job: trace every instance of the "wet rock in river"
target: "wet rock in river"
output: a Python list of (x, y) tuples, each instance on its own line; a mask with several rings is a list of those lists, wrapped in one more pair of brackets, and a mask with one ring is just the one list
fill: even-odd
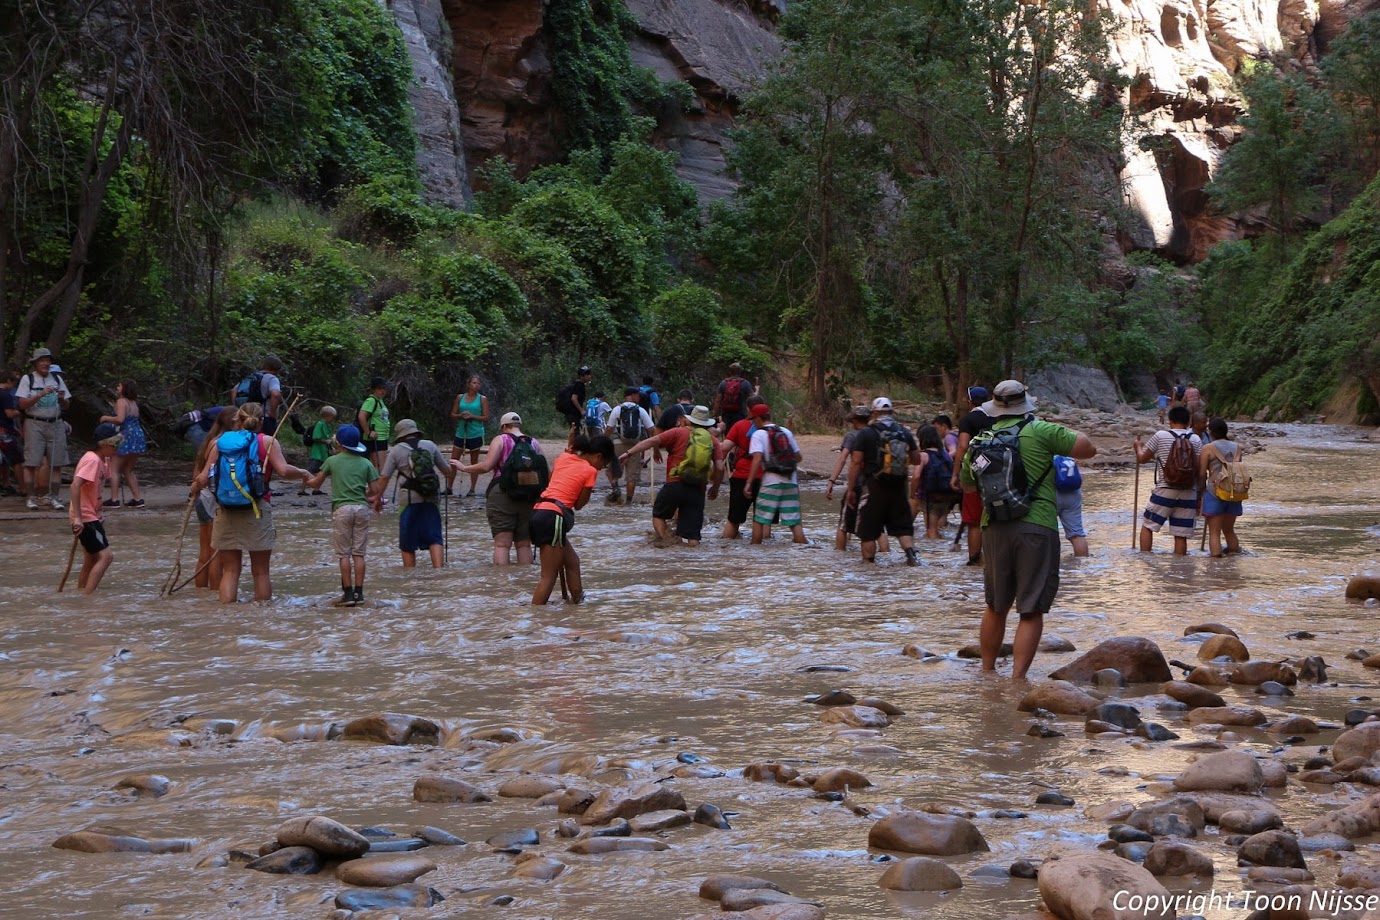
[(1026, 859), (1018, 859), (1012, 863), (1009, 869), (1010, 877), (1031, 880), (1038, 878), (1039, 869), (1041, 864), (1038, 860), (1034, 861)]
[(1206, 687), (1224, 687), (1230, 684), (1229, 676), (1223, 671), (1214, 667), (1204, 665), (1192, 669), (1185, 677), (1185, 682), (1195, 685)]
[(582, 815), (595, 800), (597, 794), (590, 790), (579, 787), (571, 787), (537, 801), (537, 805), (548, 804), (555, 805), (559, 813), (563, 814)]
[(1153, 682), (1158, 683), (1170, 680), (1173, 676), (1158, 645), (1148, 639), (1137, 637), (1120, 637), (1104, 641), (1074, 661), (1058, 669), (1048, 676), (1055, 680), (1068, 680), (1080, 683), (1090, 682), (1096, 672), (1108, 668), (1117, 669), (1129, 683)]
[(1371, 657), (1371, 653), (1367, 650), (1363, 648), (1357, 648), (1348, 653), (1344, 656), (1347, 660), (1364, 661)]
[(692, 824), (692, 816), (686, 811), (669, 809), (650, 812), (633, 817), (629, 822), (632, 833), (640, 835), (661, 831), (676, 827)]
[(956, 871), (942, 861), (928, 857), (911, 857), (897, 862), (888, 868), (879, 879), (879, 884), (883, 889), (903, 891), (935, 891), (954, 890), (962, 887), (962, 881)]
[(542, 881), (549, 881), (556, 878), (568, 868), (564, 863), (554, 859), (542, 857), (537, 857), (519, 863), (515, 868), (513, 874), (518, 877)]
[(857, 728), (884, 728), (892, 723), (892, 718), (882, 711), (868, 706), (854, 705), (828, 708), (821, 714), (820, 721), (827, 724), (841, 724)]
[(247, 864), (245, 868), (266, 873), (294, 875), (308, 875), (318, 873), (321, 868), (321, 855), (314, 849), (307, 846), (287, 846), (254, 860)]
[(818, 906), (817, 902), (811, 901), (782, 892), (764, 888), (752, 889), (738, 888), (726, 892), (720, 901), (720, 907), (727, 912), (740, 912), (749, 911), (766, 906), (787, 905), (811, 905)]
[(666, 809), (685, 810), (687, 805), (681, 792), (662, 784), (644, 783), (635, 786), (609, 788), (600, 792), (581, 817), (581, 823), (587, 825), (605, 824), (616, 818), (631, 818), (637, 815)]
[(68, 834), (59, 838), (52, 844), (53, 848), (69, 850), (86, 853), (102, 853), (121, 852), (152, 853), (153, 848), (149, 840), (133, 836), (118, 834), (110, 834), (87, 830)]
[(1292, 716), (1266, 725), (1265, 729), (1272, 734), (1285, 735), (1317, 734), (1321, 728), (1311, 719), (1301, 716)]
[(1138, 863), (1142, 863), (1148, 855), (1152, 845), (1144, 842), (1134, 842), (1115, 846), (1113, 851), (1119, 858)]
[(559, 791), (565, 788), (565, 783), (554, 777), (542, 774), (527, 774), (509, 779), (499, 786), (497, 793), (500, 797), (512, 798), (537, 799), (550, 793)]
[(336, 876), (343, 883), (359, 887), (386, 888), (412, 883), (420, 876), (436, 870), (436, 864), (429, 859), (419, 856), (387, 856), (383, 857), (367, 857), (343, 862), (336, 868)]
[(444, 897), (436, 890), (420, 884), (408, 884), (380, 889), (352, 889), (342, 892), (335, 897), (336, 908), (355, 912), (396, 908), (421, 907), (430, 907), (443, 901)]
[(869, 787), (873, 785), (872, 781), (866, 776), (858, 771), (847, 768), (835, 768), (825, 772), (815, 779), (812, 787), (815, 792), (840, 792), (849, 789), (859, 789)]
[(490, 837), (485, 841), (488, 845), (498, 849), (504, 849), (512, 847), (534, 846), (539, 843), (539, 832), (531, 827), (521, 829), (503, 832)]
[(1135, 730), (1137, 735), (1150, 741), (1156, 742), (1172, 740), (1177, 740), (1180, 736), (1162, 725), (1155, 723), (1144, 723)]
[(1282, 830), (1270, 830), (1253, 835), (1246, 839), (1238, 851), (1238, 865), (1269, 866), (1302, 869), (1307, 868), (1296, 837)]
[(720, 901), (728, 891), (745, 889), (749, 890), (766, 889), (785, 893), (785, 889), (768, 880), (757, 877), (744, 875), (717, 875), (704, 878), (698, 890), (699, 897), (714, 901)]
[(822, 706), (843, 706), (856, 704), (857, 699), (851, 692), (841, 689), (837, 689), (809, 699), (810, 703)]
[(631, 826), (627, 820), (619, 818), (605, 827), (595, 829), (590, 832), (590, 836), (603, 837), (630, 837), (633, 835)]
[(1069, 681), (1061, 680), (1047, 680), (1039, 683), (1026, 692), (1018, 705), (1018, 711), (1027, 712), (1043, 709), (1053, 713), (1071, 715), (1085, 715), (1099, 704), (1099, 700)]
[(1115, 669), (1108, 668), (1100, 670), (1093, 675), (1092, 682), (1094, 686), (1102, 687), (1119, 688), (1127, 686), (1127, 682), (1120, 672)]
[(1234, 809), (1222, 814), (1217, 821), (1222, 833), (1233, 833), (1251, 835), (1282, 827), (1282, 817), (1276, 812), (1263, 809)]
[(693, 816), (693, 823), (702, 825), (717, 829), (726, 830), (731, 829), (729, 822), (720, 809), (711, 803), (702, 803), (696, 810)]
[(871, 828), (868, 840), (869, 846), (879, 849), (935, 856), (961, 855), (972, 852), (986, 852), (990, 849), (984, 837), (972, 822), (963, 817), (915, 812), (901, 812), (882, 819)]
[(902, 653), (904, 656), (926, 661), (934, 661), (943, 660), (943, 656), (937, 654), (923, 647), (909, 643), (903, 646)]
[(580, 824), (572, 818), (565, 818), (558, 822), (555, 830), (556, 836), (563, 838), (575, 838), (579, 836), (581, 832)]
[(904, 715), (904, 710), (894, 704), (877, 697), (866, 697), (858, 700), (857, 705), (873, 708), (878, 710), (889, 716), (894, 717)]
[(1160, 685), (1159, 692), (1167, 695), (1191, 708), (1216, 707), (1222, 707), (1226, 705), (1224, 699), (1219, 695), (1203, 686), (1185, 681), (1169, 681)]
[(1343, 721), (1346, 726), (1351, 727), (1375, 720), (1377, 715), (1372, 711), (1361, 709), (1351, 709), (1345, 713)]
[(1289, 666), (1281, 662), (1253, 661), (1231, 667), (1228, 673), (1231, 684), (1246, 685), (1260, 685), (1270, 681), (1286, 686), (1292, 686), (1298, 683), (1297, 673)]
[(1298, 661), (1298, 676), (1300, 680), (1321, 683), (1327, 680), (1326, 664), (1323, 658), (1319, 656), (1308, 656)]
[(301, 816), (290, 819), (280, 826), (277, 832), (277, 842), (283, 847), (306, 846), (326, 855), (345, 857), (359, 857), (368, 851), (370, 843), (367, 838), (342, 824), (324, 816)]
[[(1069, 855), (1047, 860), (1041, 865), (1039, 873), (1039, 890), (1047, 908), (1061, 920), (1173, 920), (1175, 916), (1168, 892), (1147, 870), (1123, 859), (1105, 854), (1091, 853)], [(1122, 905), (1133, 895), (1156, 896), (1164, 900), (1154, 902), (1164, 906), (1157, 910), (1133, 911), (1113, 908), (1113, 900)]]
[(638, 837), (592, 837), (575, 842), (569, 849), (569, 852), (582, 855), (598, 855), (616, 852), (639, 851), (661, 851), (669, 849), (669, 845), (662, 841), (650, 838)]
[[(980, 644), (971, 644), (958, 649), (956, 653), (957, 657), (970, 660), (974, 660), (982, 658)], [(1013, 652), (1013, 647), (1012, 643), (1002, 643), (999, 648), (997, 658), (1007, 658), (1011, 656)]]
[(1336, 834), (1319, 834), (1310, 836), (1302, 836), (1298, 838), (1300, 849), (1304, 852), (1320, 852), (1325, 850), (1346, 851), (1352, 851), (1356, 849), (1355, 844), (1343, 836)]
[(1223, 624), (1214, 622), (1199, 624), (1185, 628), (1184, 632), (1184, 636), (1189, 636), (1197, 634), (1214, 634), (1232, 637), (1239, 639), (1239, 635), (1231, 628)]
[(1218, 634), (1211, 636), (1200, 646), (1197, 655), (1200, 660), (1209, 661), (1219, 658), (1227, 658), (1234, 661), (1241, 662), (1249, 661), (1250, 655), (1246, 646), (1235, 636)]
[(802, 902), (796, 903), (770, 904), (756, 907), (736, 915), (737, 920), (824, 920), (826, 914), (823, 907), (814, 903)]
[(167, 777), (155, 774), (135, 774), (123, 778), (113, 787), (118, 791), (124, 791), (137, 797), (159, 798), (166, 794), (171, 787), (171, 782)]
[(1206, 791), (1257, 792), (1263, 787), (1264, 777), (1255, 757), (1244, 751), (1226, 751), (1203, 757), (1189, 766), (1173, 783), (1175, 789), (1181, 791)]
[(416, 831), (415, 835), (430, 845), (435, 846), (457, 846), (464, 845), (466, 841), (444, 830), (435, 827), (427, 826)]
[(772, 762), (763, 763), (759, 762), (750, 764), (744, 768), (743, 775), (745, 779), (756, 782), (765, 782), (788, 783), (797, 778), (800, 772), (788, 765)]
[(1320, 785), (1334, 785), (1345, 781), (1345, 777), (1329, 769), (1319, 769), (1303, 771), (1298, 774), (1297, 779), (1301, 783)]
[(1045, 654), (1058, 653), (1068, 653), (1076, 651), (1075, 644), (1063, 637), (1055, 634), (1044, 634), (1038, 645), (1038, 651)]
[(1144, 868), (1154, 876), (1190, 876), (1211, 877), (1214, 872), (1212, 859), (1192, 845), (1178, 840), (1160, 840), (1152, 846), (1144, 861)]
[(1345, 597), (1349, 599), (1363, 599), (1380, 598), (1380, 576), (1359, 575), (1353, 577), (1348, 581), (1345, 591)]
[(1046, 739), (1065, 737), (1064, 733), (1044, 725), (1038, 723), (1031, 726), (1026, 733), (1029, 736)]
[(1335, 761), (1340, 761), (1353, 757), (1371, 758), (1380, 748), (1380, 722), (1365, 722), (1340, 734), (1334, 743), (1332, 753)]
[(1108, 838), (1117, 843), (1146, 842), (1153, 842), (1154, 838), (1151, 834), (1126, 824), (1115, 824), (1108, 829)]
[(1038, 795), (1035, 799), (1035, 804), (1040, 805), (1052, 805), (1064, 807), (1070, 807), (1075, 804), (1075, 800), (1070, 797), (1056, 791), (1047, 791)]
[(1151, 820), (1148, 826), (1149, 833), (1156, 838), (1170, 837), (1187, 838), (1196, 837), (1199, 829), (1182, 816), (1175, 814), (1159, 815)]
[(1349, 863), (1342, 867), (1337, 880), (1339, 887), (1346, 889), (1362, 889), (1375, 890), (1380, 889), (1380, 866), (1362, 863)]
[(1138, 709), (1133, 705), (1122, 702), (1105, 702), (1100, 704), (1087, 714), (1089, 721), (1097, 721), (1105, 723), (1123, 731), (1133, 731), (1142, 724)]
[(1267, 720), (1264, 714), (1255, 708), (1229, 706), (1225, 707), (1207, 707), (1190, 710), (1185, 720), (1192, 725), (1209, 723), (1232, 726), (1252, 726), (1263, 725)]
[(491, 801), (490, 797), (477, 787), (462, 780), (437, 776), (425, 776), (415, 781), (413, 792), (414, 801), (428, 803), (481, 803)]
[(1200, 830), (1206, 826), (1207, 818), (1203, 808), (1196, 800), (1187, 796), (1176, 796), (1170, 799), (1136, 808), (1126, 819), (1126, 823), (1134, 828), (1153, 834), (1152, 825), (1156, 819), (1166, 816), (1178, 816), (1191, 827)]
[(342, 739), (348, 741), (360, 741), (402, 746), (415, 744), (434, 745), (439, 744), (440, 728), (438, 724), (430, 720), (409, 715), (396, 713), (380, 713), (352, 720), (343, 727)]

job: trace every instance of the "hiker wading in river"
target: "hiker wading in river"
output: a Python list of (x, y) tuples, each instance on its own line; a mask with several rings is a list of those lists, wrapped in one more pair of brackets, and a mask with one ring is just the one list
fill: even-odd
[(547, 604), (558, 578), (562, 584), (562, 592), (572, 604), (583, 602), (584, 594), (579, 557), (569, 539), (569, 533), (575, 526), (575, 511), (586, 507), (597, 481), (599, 471), (615, 460), (615, 450), (611, 440), (603, 435), (593, 438), (580, 434), (574, 437), (572, 446), (557, 458), (549, 483), (534, 507), (531, 518), (532, 543), (539, 547), (541, 572), (531, 603), (538, 606)]

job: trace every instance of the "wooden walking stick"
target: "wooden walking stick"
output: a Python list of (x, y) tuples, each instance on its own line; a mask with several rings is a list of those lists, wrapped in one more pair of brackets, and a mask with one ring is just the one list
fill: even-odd
[(168, 595), (179, 579), (181, 574), (181, 561), (184, 542), (190, 519), (198, 496), (193, 494), (190, 498), (185, 512), (178, 539), (177, 548), (173, 567), (169, 575), (165, 580), (159, 596), (163, 597)]
[(81, 534), (74, 534), (66, 566), (61, 580), (57, 589), (57, 593), (62, 593), (69, 576), (74, 563), (75, 555)]
[(1137, 513), (1139, 506), (1139, 475), (1141, 465), (1139, 461), (1138, 451), (1134, 457), (1135, 467), (1135, 480), (1132, 515), (1132, 533), (1131, 548), (1136, 550), (1138, 543)]
[(209, 567), (219, 553), (213, 551), (210, 557), (190, 576), (179, 584), (175, 585), (168, 593), (169, 596), (180, 590), (190, 583), (198, 576)]

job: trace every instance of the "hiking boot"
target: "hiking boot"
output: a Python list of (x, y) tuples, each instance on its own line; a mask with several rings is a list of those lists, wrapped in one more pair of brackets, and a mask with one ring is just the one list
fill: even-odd
[(339, 603), (339, 606), (354, 606), (354, 596), (353, 589), (349, 587), (344, 587), (342, 590), (342, 597)]
[(977, 566), (982, 565), (982, 554), (980, 552), (974, 555), (970, 555), (966, 564), (969, 566)]
[(353, 603), (354, 605), (358, 605), (364, 603), (364, 595), (362, 586), (355, 586), (352, 591)]
[(476, 497), (476, 491), (473, 487), (467, 492), (465, 497)]
[(608, 500), (610, 504), (619, 505), (623, 503), (623, 497), (620, 492), (614, 491), (609, 494)]
[(67, 507), (55, 496), (50, 494), (47, 498), (47, 502), (50, 508), (55, 511), (63, 511)]
[(27, 510), (34, 511), (39, 510), (38, 502), (34, 496), (28, 496), (26, 503)]
[(913, 547), (905, 549), (906, 565), (911, 566), (918, 566), (920, 563), (917, 550)]

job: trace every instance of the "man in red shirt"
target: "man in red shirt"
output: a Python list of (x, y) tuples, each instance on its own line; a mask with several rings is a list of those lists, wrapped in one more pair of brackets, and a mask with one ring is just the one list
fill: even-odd
[(656, 447), (667, 452), (667, 481), (658, 492), (653, 505), (653, 524), (659, 540), (665, 542), (670, 536), (668, 523), (673, 517), (677, 520), (675, 536), (691, 545), (698, 545), (701, 539), (707, 487), (711, 496), (716, 496), (723, 473), (724, 446), (713, 437), (712, 430), (716, 423), (706, 406), (696, 406), (688, 415), (681, 417), (677, 427), (647, 438), (623, 453), (619, 458), (624, 464), (631, 456)]
[[(747, 488), (752, 465), (750, 441), (761, 416), (757, 408), (766, 404), (765, 400), (756, 394), (747, 399), (748, 417), (735, 422), (727, 431), (724, 441), (727, 446), (730, 472), (729, 482), (730, 486), (727, 517), (721, 537), (728, 539), (737, 539), (741, 537), (740, 528), (746, 522), (755, 502), (756, 488)], [(712, 492), (710, 498), (716, 498), (718, 493)], [(756, 484), (760, 484), (760, 472)]]

